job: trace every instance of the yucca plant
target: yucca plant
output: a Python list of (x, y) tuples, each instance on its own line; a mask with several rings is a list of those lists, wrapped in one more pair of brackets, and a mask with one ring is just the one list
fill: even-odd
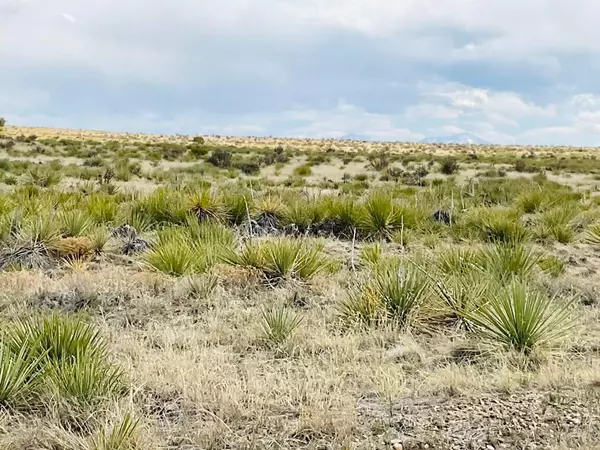
[(105, 342), (96, 328), (80, 319), (64, 317), (57, 314), (47, 316), (18, 319), (8, 326), (6, 332), (7, 342), (15, 353), (24, 348), (30, 349), (35, 357), (42, 356), (46, 362), (54, 363), (73, 360), (83, 354), (101, 360), (107, 357), (107, 350)]
[(439, 270), (444, 274), (449, 275), (462, 275), (471, 273), (477, 266), (478, 259), (477, 258), (478, 255), (475, 251), (458, 247), (445, 250), (440, 252), (436, 255), (436, 259)]
[(195, 252), (189, 241), (183, 238), (172, 239), (157, 243), (146, 255), (145, 259), (147, 264), (152, 268), (173, 276), (184, 276), (196, 272), (200, 259), (199, 255)]
[(365, 246), (360, 250), (359, 255), (359, 260), (361, 264), (372, 268), (376, 267), (382, 260), (383, 256), (383, 251), (381, 243), (376, 243), (372, 245)]
[(205, 189), (198, 192), (193, 192), (188, 201), (188, 203), (191, 214), (193, 214), (199, 222), (210, 221), (222, 221), (225, 216), (225, 209), (219, 197), (209, 189)]
[(521, 243), (525, 242), (529, 239), (530, 235), (527, 229), (520, 223), (519, 218), (509, 213), (495, 212), (492, 212), (482, 217), (479, 225), (481, 234), (484, 241), (492, 243), (500, 243), (504, 244), (515, 243)]
[(251, 215), (251, 211), (253, 211), (252, 197), (248, 191), (235, 189), (235, 190), (228, 189), (221, 194), (221, 201), (227, 219), (230, 224), (239, 225), (246, 223)]
[(94, 222), (101, 224), (105, 224), (114, 222), (118, 212), (119, 206), (114, 197), (104, 194), (92, 194), (89, 198), (85, 207), (88, 213)]
[(110, 234), (108, 230), (103, 227), (99, 226), (92, 229), (89, 234), (89, 238), (93, 251), (97, 254), (101, 254), (104, 250), (107, 244), (110, 239)]
[(429, 294), (430, 285), (428, 277), (420, 270), (412, 264), (404, 264), (390, 261), (379, 266), (373, 275), (372, 288), (375, 293), (387, 312), (388, 316), (401, 326), (405, 326), (409, 324), (414, 315), (425, 301)]
[(5, 342), (0, 342), (0, 406), (4, 407), (26, 402), (29, 396), (35, 392), (41, 381), (40, 372), (40, 361), (46, 355), (33, 353), (29, 347), (23, 347), (16, 349)]
[(149, 231), (158, 224), (153, 220), (153, 218), (145, 214), (142, 210), (138, 209), (135, 205), (129, 205), (124, 208), (117, 219), (118, 223), (129, 225), (135, 229), (137, 233), (144, 233)]
[(220, 223), (210, 222), (204, 222), (199, 224), (194, 218), (188, 220), (188, 225), (187, 230), (192, 241), (197, 242), (204, 243), (216, 246), (233, 247), (235, 242), (235, 236), (233, 231)]
[(547, 201), (545, 193), (539, 188), (529, 192), (522, 194), (517, 198), (516, 203), (519, 208), (525, 213), (530, 214), (535, 213), (541, 210), (544, 205)]
[(283, 217), (285, 209), (285, 205), (280, 197), (272, 194), (268, 194), (258, 198), (253, 202), (254, 210), (253, 216), (256, 222), (260, 227), (272, 230), (276, 230), (280, 228), (280, 223)]
[(570, 316), (570, 310), (571, 302), (562, 302), (554, 298), (549, 299), (538, 291), (531, 290), (524, 283), (514, 281), (502, 289), (488, 293), (487, 301), (475, 311), (465, 314), (465, 318), (472, 324), (476, 334), (488, 340), (518, 351), (527, 353), (537, 347), (548, 346), (563, 339), (573, 327), (574, 323)]
[(60, 228), (61, 232), (64, 237), (78, 237), (86, 234), (92, 225), (92, 221), (89, 215), (83, 211), (79, 210), (62, 211), (58, 216), (58, 220), (60, 224)]
[(192, 277), (188, 278), (187, 283), (188, 296), (197, 299), (204, 299), (210, 296), (216, 289), (218, 285), (219, 279), (216, 275), (208, 275), (201, 277)]
[(510, 245), (512, 244), (496, 244), (480, 252), (478, 264), (485, 271), (501, 280), (508, 280), (514, 277), (525, 279), (530, 277), (534, 272), (539, 260), (540, 255), (532, 249), (522, 244)]
[(282, 305), (268, 310), (263, 309), (261, 325), (262, 337), (270, 346), (279, 346), (285, 343), (302, 322), (303, 317), (287, 309), (285, 306)]
[(485, 296), (490, 287), (490, 282), (482, 272), (472, 270), (463, 274), (458, 273), (445, 277), (436, 277), (432, 279), (432, 286), (438, 295), (441, 305), (432, 311), (436, 319), (462, 327), (468, 326), (468, 323), (463, 318), (477, 309), (481, 304), (485, 302)]
[(599, 223), (589, 226), (585, 233), (584, 237), (584, 241), (589, 244), (597, 246), (600, 246), (600, 223)]
[(553, 277), (558, 277), (562, 275), (566, 272), (566, 263), (553, 255), (550, 255), (539, 259), (538, 265), (544, 273), (548, 274)]
[(126, 391), (123, 369), (109, 364), (104, 359), (86, 351), (78, 353), (74, 358), (64, 359), (49, 364), (45, 372), (52, 393), (65, 401), (81, 406), (94, 406), (113, 397), (123, 395)]
[(285, 280), (293, 278), (298, 278), (302, 280), (308, 280), (320, 272), (325, 271), (331, 267), (332, 263), (331, 259), (322, 253), (322, 247), (316, 243), (312, 245), (302, 240), (278, 239), (279, 240), (269, 241), (264, 243), (262, 249), (264, 265), (261, 269), (270, 280)]
[(330, 200), (328, 208), (329, 210), (329, 218), (336, 224), (338, 235), (344, 235), (347, 237), (352, 237), (352, 232), (357, 229), (358, 225), (357, 220), (357, 216), (358, 208), (353, 198), (341, 197)]
[(376, 193), (366, 199), (357, 212), (357, 222), (360, 229), (367, 238), (390, 239), (393, 232), (402, 226), (402, 216), (401, 211), (395, 204), (390, 196), (383, 193)]

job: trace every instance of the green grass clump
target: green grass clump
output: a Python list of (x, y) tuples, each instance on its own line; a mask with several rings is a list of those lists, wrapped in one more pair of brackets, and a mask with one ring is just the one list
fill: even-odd
[(479, 267), (497, 279), (504, 281), (514, 278), (525, 279), (530, 278), (533, 274), (537, 266), (540, 256), (531, 248), (523, 244), (518, 244), (514, 245), (508, 244), (496, 244), (482, 251), (478, 256), (479, 262)]
[(259, 269), (269, 281), (274, 282), (296, 279), (303, 280), (308, 280), (320, 273), (332, 271), (335, 266), (333, 260), (322, 252), (322, 245), (318, 243), (313, 243), (300, 239), (279, 238), (274, 240), (259, 242), (246, 242), (243, 249), (239, 252), (228, 251), (223, 257), (224, 261), (230, 264)]
[(90, 229), (93, 223), (89, 216), (86, 212), (79, 210), (72, 210), (68, 211), (64, 211), (59, 214), (58, 219), (63, 237), (78, 237), (86, 234)]
[(550, 255), (539, 259), (538, 265), (542, 270), (543, 272), (548, 274), (553, 277), (558, 277), (562, 275), (566, 272), (566, 263), (562, 260), (554, 256)]
[(294, 332), (302, 322), (302, 316), (288, 310), (285, 306), (282, 305), (268, 310), (262, 309), (261, 331), (263, 340), (271, 346), (280, 346), (289, 340)]
[(126, 388), (123, 371), (109, 362), (107, 346), (95, 327), (80, 320), (54, 314), (49, 316), (27, 318), (13, 321), (5, 326), (2, 332), (0, 347), (0, 404), (15, 406), (26, 404), (32, 406), (42, 398), (76, 407), (96, 406), (100, 403), (123, 395)]
[(310, 165), (308, 164), (304, 164), (299, 166), (294, 169), (294, 175), (301, 177), (306, 177), (311, 175), (312, 174), (312, 170)]
[(538, 347), (548, 346), (557, 342), (566, 337), (573, 325), (570, 315), (570, 302), (561, 302), (554, 298), (550, 299), (539, 292), (530, 289), (523, 283), (514, 281), (504, 288), (489, 293), (485, 303), (474, 311), (465, 315), (466, 319), (472, 324), (474, 332), (480, 337), (518, 351), (527, 353)]
[(358, 226), (361, 231), (367, 238), (380, 239), (390, 239), (394, 231), (401, 229), (403, 218), (402, 211), (394, 202), (391, 196), (386, 195), (382, 193), (376, 193), (367, 198), (363, 204), (358, 208), (356, 216)]

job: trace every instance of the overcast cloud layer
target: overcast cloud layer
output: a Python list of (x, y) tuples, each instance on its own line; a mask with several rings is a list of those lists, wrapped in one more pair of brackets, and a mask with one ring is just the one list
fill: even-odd
[(335, 137), (351, 134), (382, 140), (413, 140), (468, 131), (494, 143), (600, 145), (600, 125), (600, 2), (593, 0), (106, 0), (0, 0), (0, 114), (13, 124), (142, 132)]

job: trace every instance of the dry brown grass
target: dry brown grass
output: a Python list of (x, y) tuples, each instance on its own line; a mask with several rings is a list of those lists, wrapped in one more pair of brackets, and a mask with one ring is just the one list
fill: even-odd
[[(145, 416), (144, 434), (149, 448), (213, 449), (228, 448), (266, 449), (271, 448), (346, 448), (351, 449), (392, 448), (389, 443), (399, 438), (406, 449), (429, 448), (580, 448), (592, 449), (599, 438), (600, 354), (597, 344), (600, 334), (598, 306), (579, 306), (583, 318), (578, 331), (558, 352), (538, 354), (534, 365), (521, 355), (499, 352), (481, 355), (465, 333), (447, 329), (404, 333), (391, 326), (372, 330), (343, 330), (336, 307), (345, 294), (349, 272), (315, 280), (312, 285), (294, 284), (271, 288), (229, 269), (221, 272), (219, 286), (208, 298), (188, 298), (184, 282), (125, 267), (98, 265), (85, 272), (47, 274), (40, 272), (0, 273), (3, 314), (11, 316), (29, 312), (33, 308), (73, 310), (79, 303), (109, 338), (113, 358), (135, 377), (131, 396), (118, 406), (123, 410), (136, 409)], [(291, 340), (276, 350), (262, 344), (259, 325), (261, 308), (283, 303), (305, 319)], [(6, 449), (9, 442), (49, 442), (48, 433), (62, 424), (50, 415), (35, 421), (5, 412), (1, 417), (6, 433), (0, 434), (0, 445)], [(562, 287), (582, 281), (568, 278), (557, 286)]]

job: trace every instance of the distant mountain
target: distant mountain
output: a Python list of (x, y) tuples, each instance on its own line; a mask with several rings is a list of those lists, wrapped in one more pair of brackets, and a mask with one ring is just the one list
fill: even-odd
[(468, 133), (460, 133), (454, 135), (438, 137), (431, 137), (421, 140), (422, 143), (428, 143), (451, 144), (473, 144), (486, 145), (491, 144), (475, 135)]
[(364, 135), (356, 134), (347, 134), (337, 139), (341, 140), (345, 140), (364, 141), (370, 141), (371, 139)]

